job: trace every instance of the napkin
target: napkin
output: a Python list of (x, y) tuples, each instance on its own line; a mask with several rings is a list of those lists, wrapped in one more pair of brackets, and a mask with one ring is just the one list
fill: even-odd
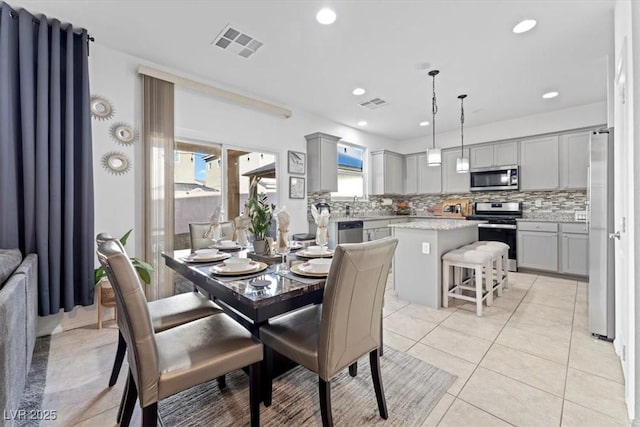
[(220, 206), (217, 206), (212, 213), (210, 217), (210, 225), (206, 232), (204, 233), (203, 238), (215, 240), (220, 240), (220, 228), (219, 224), (220, 220), (220, 214), (221, 210)]
[(288, 236), (290, 221), (290, 216), (286, 210), (284, 206), (276, 212), (276, 217), (278, 233), (277, 249), (281, 252), (284, 252), (288, 246)]
[(328, 227), (330, 215), (329, 211), (325, 208), (318, 212), (317, 208), (313, 204), (311, 207), (311, 212), (317, 226), (316, 233), (316, 243), (321, 246), (324, 246), (328, 244)]
[(235, 228), (234, 233), (236, 242), (243, 247), (248, 245), (248, 229), (251, 221), (248, 215), (246, 209), (242, 215), (235, 218), (234, 221)]

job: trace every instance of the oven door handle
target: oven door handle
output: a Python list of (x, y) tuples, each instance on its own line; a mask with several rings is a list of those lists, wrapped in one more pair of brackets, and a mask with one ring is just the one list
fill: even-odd
[(517, 229), (517, 226), (512, 224), (492, 224), (488, 223), (490, 224), (479, 224), (478, 227), (481, 228), (505, 229), (508, 229), (513, 230)]

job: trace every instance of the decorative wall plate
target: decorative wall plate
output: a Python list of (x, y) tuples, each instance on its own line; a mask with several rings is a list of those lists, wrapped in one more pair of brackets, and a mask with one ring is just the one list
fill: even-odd
[(126, 123), (114, 123), (110, 128), (110, 134), (113, 139), (119, 144), (127, 146), (132, 144), (138, 140), (139, 134), (132, 126)]
[(115, 175), (119, 175), (127, 173), (131, 167), (130, 162), (128, 158), (124, 153), (118, 152), (109, 152), (102, 156), (102, 164), (105, 169), (109, 172)]
[(95, 95), (91, 97), (90, 104), (90, 110), (93, 117), (99, 120), (107, 120), (111, 119), (115, 115), (115, 111), (113, 107), (109, 101), (103, 97)]

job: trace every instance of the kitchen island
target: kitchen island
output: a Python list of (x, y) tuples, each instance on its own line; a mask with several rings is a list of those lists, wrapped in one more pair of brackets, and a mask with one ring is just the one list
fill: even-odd
[(399, 298), (410, 302), (428, 306), (436, 309), (441, 307), (442, 298), (441, 277), (441, 258), (443, 254), (449, 251), (478, 240), (478, 225), (487, 221), (469, 221), (462, 219), (436, 219), (388, 225), (392, 230), (392, 235), (398, 239), (398, 244), (395, 254), (393, 267), (394, 287)]

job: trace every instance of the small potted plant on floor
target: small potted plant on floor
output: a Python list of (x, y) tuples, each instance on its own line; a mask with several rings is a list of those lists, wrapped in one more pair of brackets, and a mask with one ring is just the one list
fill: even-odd
[(267, 232), (271, 224), (273, 214), (272, 211), (275, 207), (275, 205), (270, 205), (268, 202), (266, 193), (260, 193), (256, 198), (250, 199), (248, 203), (249, 215), (251, 222), (249, 230), (254, 236), (253, 246), (256, 254), (264, 255), (268, 253), (269, 249), (266, 237)]

